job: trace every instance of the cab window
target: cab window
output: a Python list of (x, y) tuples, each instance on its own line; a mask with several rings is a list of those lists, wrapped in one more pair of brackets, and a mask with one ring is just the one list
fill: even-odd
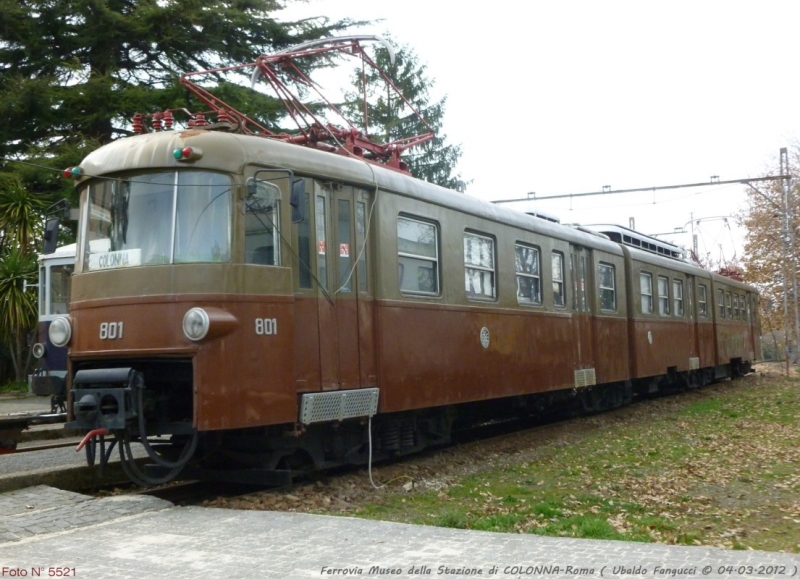
[(280, 201), (280, 190), (275, 184), (265, 181), (257, 180), (255, 191), (249, 194), (245, 202), (245, 263), (264, 265), (280, 265), (279, 205)]

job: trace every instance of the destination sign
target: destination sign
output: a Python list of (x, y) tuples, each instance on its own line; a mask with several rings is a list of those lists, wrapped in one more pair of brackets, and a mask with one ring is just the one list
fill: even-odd
[(89, 257), (89, 270), (105, 269), (137, 266), (141, 265), (141, 249), (131, 249), (101, 253), (92, 253)]

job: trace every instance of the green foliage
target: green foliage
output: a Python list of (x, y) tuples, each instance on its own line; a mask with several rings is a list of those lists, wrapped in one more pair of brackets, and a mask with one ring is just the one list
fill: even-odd
[(6, 384), (0, 384), (0, 392), (5, 394), (10, 393), (24, 393), (28, 391), (28, 384), (25, 382), (19, 382), (13, 381)]
[(37, 271), (36, 257), (32, 254), (23, 252), (18, 248), (12, 248), (4, 252), (0, 261), (0, 296), (3, 306), (0, 310), (0, 331), (7, 332), (13, 332), (19, 330), (25, 331), (33, 327), (37, 318), (35, 293), (25, 291), (24, 282), (35, 283)]
[(433, 139), (409, 149), (402, 155), (414, 177), (463, 192), (467, 185), (458, 174), (454, 174), (456, 165), (462, 154), (461, 147), (447, 143), (447, 137), (441, 131), (445, 111), (446, 99), (431, 103), (429, 89), (434, 83), (427, 75), (427, 68), (407, 45), (396, 52), (394, 64), (390, 62), (389, 54), (383, 46), (377, 45), (371, 58), (425, 120), (428, 126), (417, 117), (399, 96), (393, 92), (375, 69), (367, 69), (362, 79), (362, 70), (355, 71), (352, 80), (355, 90), (346, 94), (346, 102), (343, 109), (355, 126), (364, 127), (364, 102), (366, 98), (367, 123), (366, 132), (375, 142), (386, 143), (430, 132), (436, 134)]
[(25, 290), (25, 282), (35, 283), (37, 272), (37, 262), (34, 254), (24, 252), (20, 247), (12, 247), (4, 250), (0, 256), (0, 328), (0, 336), (7, 347), (13, 365), (15, 381), (25, 381), (31, 360), (27, 345), (27, 335), (36, 326), (37, 314), (36, 292)]
[(12, 248), (19, 248), (24, 251), (32, 251), (34, 242), (41, 232), (41, 213), (45, 206), (41, 199), (32, 195), (23, 185), (19, 176), (14, 174), (0, 174), (0, 229), (3, 233), (0, 239), (0, 251)]

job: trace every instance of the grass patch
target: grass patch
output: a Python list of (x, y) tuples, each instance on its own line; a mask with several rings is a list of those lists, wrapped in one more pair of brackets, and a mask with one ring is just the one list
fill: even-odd
[(25, 382), (10, 382), (4, 385), (0, 385), (0, 394), (19, 393), (28, 393), (28, 384)]
[(351, 515), (464, 529), (589, 538), (720, 546), (731, 549), (756, 549), (800, 552), (800, 474), (800, 383), (795, 378), (753, 376), (637, 405), (618, 413), (574, 421), (556, 437), (535, 431), (521, 436), (513, 452), (496, 453), (490, 440), (471, 448), (457, 450), (475, 462), (474, 471), (432, 491), (419, 484), (412, 493), (394, 492), (347, 512)]

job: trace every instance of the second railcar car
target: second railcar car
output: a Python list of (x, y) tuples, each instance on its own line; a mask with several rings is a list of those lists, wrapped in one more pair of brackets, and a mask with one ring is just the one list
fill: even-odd
[(39, 258), (38, 311), (37, 337), (32, 349), (33, 356), (38, 359), (38, 365), (30, 380), (31, 392), (41, 396), (51, 396), (51, 412), (66, 412), (67, 347), (54, 345), (49, 337), (49, 326), (54, 319), (68, 313), (70, 297), (71, 276), (74, 270), (75, 254), (75, 243), (60, 247), (53, 253), (43, 255)]

